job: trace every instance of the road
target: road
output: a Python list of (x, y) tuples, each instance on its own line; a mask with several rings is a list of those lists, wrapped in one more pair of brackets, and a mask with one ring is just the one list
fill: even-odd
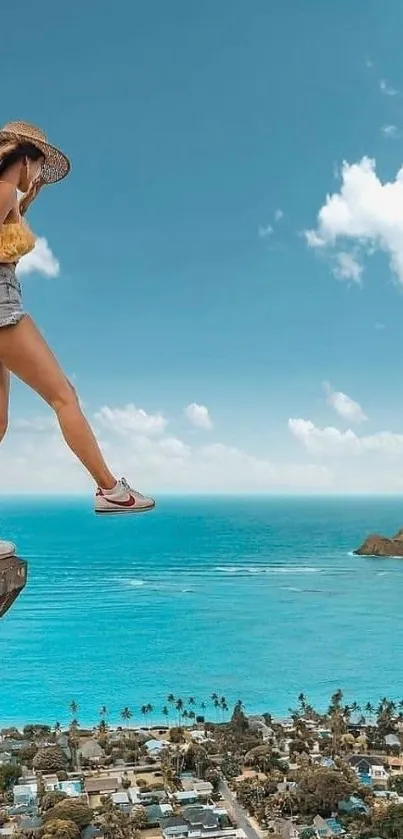
[(227, 783), (223, 778), (220, 782), (219, 790), (226, 804), (228, 805), (230, 812), (232, 811), (237, 822), (237, 826), (243, 830), (247, 838), (248, 839), (261, 839), (261, 837), (252, 825), (245, 810), (241, 806), (238, 802), (235, 796), (230, 789)]

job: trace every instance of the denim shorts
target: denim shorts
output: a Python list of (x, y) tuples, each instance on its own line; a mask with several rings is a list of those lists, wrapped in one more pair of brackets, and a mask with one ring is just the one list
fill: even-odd
[(16, 275), (15, 264), (0, 263), (0, 328), (17, 324), (21, 320), (24, 315), (22, 298), (21, 285)]

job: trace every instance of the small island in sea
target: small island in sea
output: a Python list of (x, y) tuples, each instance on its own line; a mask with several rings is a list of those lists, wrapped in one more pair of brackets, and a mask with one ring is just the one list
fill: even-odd
[(384, 697), (377, 706), (345, 703), (341, 689), (334, 692), (326, 711), (317, 711), (302, 693), (287, 718), (277, 719), (268, 712), (251, 716), (240, 699), (231, 713), (225, 698), (214, 692), (206, 703), (191, 697), (185, 700), (170, 693), (158, 716), (165, 722), (151, 722), (157, 711), (150, 703), (140, 708), (144, 725), (132, 725), (133, 711), (127, 706), (120, 712), (121, 726), (111, 726), (107, 707), (100, 708), (98, 723), (91, 727), (80, 725), (78, 703), (70, 703), (71, 721), (68, 725), (27, 724), (23, 729), (13, 727), (0, 729), (0, 835), (20, 839), (233, 839), (331, 839), (342, 835), (348, 839), (398, 839), (403, 836), (403, 704)]
[(354, 551), (354, 555), (385, 557), (403, 557), (403, 529), (400, 529), (396, 535), (392, 537), (387, 537), (376, 534), (370, 534), (359, 548)]

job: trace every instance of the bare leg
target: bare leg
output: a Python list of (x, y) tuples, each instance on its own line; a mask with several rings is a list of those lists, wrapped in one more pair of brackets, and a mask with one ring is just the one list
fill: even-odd
[(10, 386), (10, 377), (8, 369), (0, 361), (0, 442), (2, 441), (6, 433), (8, 424), (9, 392)]
[(82, 412), (75, 392), (44, 339), (29, 316), (25, 316), (17, 325), (0, 328), (0, 360), (4, 366), (39, 394), (55, 411), (64, 437), (68, 445), (92, 476), (97, 485), (105, 489), (110, 489), (115, 486), (116, 480), (106, 465), (92, 430)]

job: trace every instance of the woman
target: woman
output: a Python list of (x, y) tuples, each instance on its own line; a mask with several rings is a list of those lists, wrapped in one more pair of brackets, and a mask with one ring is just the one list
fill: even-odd
[[(124, 479), (117, 480), (106, 465), (94, 435), (81, 410), (75, 391), (31, 318), (23, 310), (20, 284), (16, 276), (16, 266), (20, 258), (33, 249), (36, 239), (22, 218), (44, 184), (54, 183), (65, 177), (70, 169), (70, 163), (62, 152), (47, 142), (46, 135), (39, 129), (25, 122), (11, 122), (0, 129), (0, 442), (6, 433), (8, 418), (9, 388), (9, 373), (14, 374), (38, 393), (55, 411), (62, 433), (68, 445), (93, 478), (97, 487), (95, 498), (95, 512), (100, 513), (135, 512), (151, 509), (156, 503), (130, 487)], [(17, 190), (24, 194), (19, 202)]]

